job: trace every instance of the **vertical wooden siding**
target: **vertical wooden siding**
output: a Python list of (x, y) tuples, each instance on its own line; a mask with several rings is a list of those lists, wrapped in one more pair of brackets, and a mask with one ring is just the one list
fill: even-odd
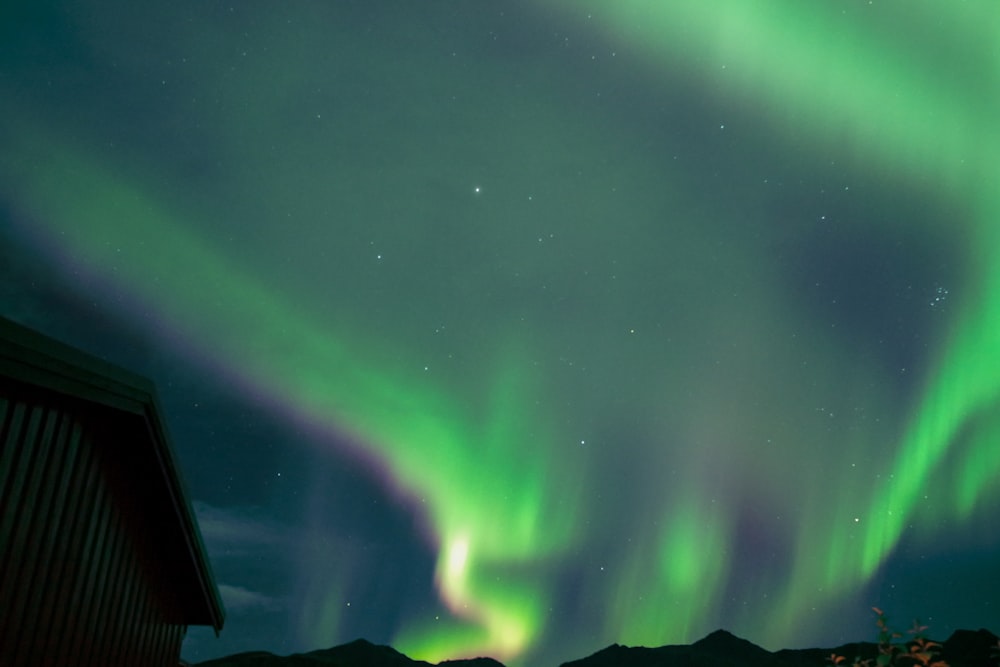
[(168, 622), (170, 603), (163, 599), (164, 587), (150, 576), (157, 569), (147, 535), (157, 527), (143, 525), (143, 516), (116, 479), (128, 474), (116, 458), (127, 449), (130, 431), (116, 429), (113, 412), (86, 410), (86, 404), (57, 400), (55, 395), (12, 387), (0, 380), (0, 665), (153, 666), (176, 666), (185, 626)]

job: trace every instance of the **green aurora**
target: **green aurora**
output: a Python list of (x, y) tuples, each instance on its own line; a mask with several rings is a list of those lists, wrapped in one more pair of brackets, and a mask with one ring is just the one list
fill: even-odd
[[(575, 633), (598, 642), (654, 645), (692, 641), (720, 624), (768, 648), (795, 645), (859, 599), (901, 545), (971, 540), (1000, 503), (1000, 353), (1000, 201), (995, 184), (1000, 167), (1000, 14), (990, 2), (800, 3), (776, 0), (550, 1), (512, 6), (496, 31), (501, 41), (523, 21), (552, 36), (553, 51), (471, 50), (490, 21), (468, 10), (432, 26), (405, 10), (371, 39), (331, 23), (335, 10), (314, 5), (277, 9), (260, 2), (189, 25), (170, 7), (156, 7), (162, 35), (127, 34), (139, 10), (115, 5), (75, 24), (99, 73), (121, 63), (117, 81), (136, 84), (123, 94), (84, 93), (83, 108), (70, 112), (48, 90), (21, 87), (15, 76), (0, 81), (6, 108), (0, 174), (15, 233), (44, 257), (202, 365), (267, 398), (277, 411), (332, 434), (381, 467), (386, 487), (407, 499), (438, 559), (431, 577), (448, 612), (405, 619), (391, 640), (399, 651), (430, 661), (487, 653), (509, 664), (565, 653), (572, 639), (555, 616), (573, 572)], [(866, 328), (803, 306), (784, 269), (822, 217), (861, 247), (903, 237), (918, 251), (900, 269), (938, 286), (912, 296), (925, 318), (917, 367), (900, 370)], [(341, 590), (314, 591), (317, 614), (297, 629), (302, 643), (321, 647), (337, 636)], [(664, 122), (704, 123), (702, 134), (677, 137), (674, 154), (648, 135), (663, 107)], [(133, 95), (143, 99), (116, 129), (94, 122)], [(197, 126), (176, 153), (156, 152), (172, 142), (151, 128)], [(816, 216), (784, 218), (773, 202), (788, 196)], [(330, 108), (303, 103), (323, 86)], [(648, 94), (650, 108), (630, 109), (638, 89)], [(942, 264), (911, 268), (939, 248)]]

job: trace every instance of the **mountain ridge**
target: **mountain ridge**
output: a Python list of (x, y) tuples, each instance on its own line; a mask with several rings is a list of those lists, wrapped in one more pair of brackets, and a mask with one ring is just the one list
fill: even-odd
[[(559, 667), (827, 667), (830, 654), (844, 655), (846, 665), (852, 665), (855, 659), (874, 659), (878, 654), (878, 645), (873, 642), (852, 642), (829, 648), (782, 649), (771, 652), (721, 628), (691, 644), (662, 646), (658, 647), (626, 646), (614, 643), (588, 656), (562, 663)], [(282, 657), (266, 651), (250, 651), (192, 664), (192, 667), (320, 667), (324, 665), (339, 667), (434, 667), (434, 663), (413, 659), (389, 646), (375, 644), (360, 638), (341, 645)], [(998, 636), (987, 629), (976, 630), (957, 630), (941, 644), (940, 658), (951, 667), (1000, 667), (1000, 657), (992, 657), (991, 650), (1000, 646)], [(437, 663), (437, 667), (505, 667), (501, 663), (487, 656), (468, 659), (448, 660)]]

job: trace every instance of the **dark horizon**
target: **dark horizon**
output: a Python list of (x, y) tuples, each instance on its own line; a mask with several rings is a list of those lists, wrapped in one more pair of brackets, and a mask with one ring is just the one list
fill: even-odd
[[(740, 663), (757, 667), (774, 664), (784, 667), (819, 667), (829, 665), (832, 659), (843, 660), (840, 664), (853, 665), (857, 662), (873, 665), (880, 652), (880, 638), (850, 642), (835, 646), (768, 651), (721, 628), (690, 644), (652, 647), (611, 644), (592, 653), (560, 663), (560, 667), (598, 667), (606, 664), (621, 667), (680, 663), (693, 667)], [(928, 648), (931, 662), (943, 661), (949, 667), (972, 667), (976, 665), (1000, 664), (1000, 637), (986, 629), (973, 630), (959, 629), (946, 638), (938, 638), (927, 632), (902, 632), (890, 641), (899, 651), (893, 659), (892, 665), (911, 664), (910, 647), (919, 637), (934, 641)], [(285, 659), (304, 655), (322, 662), (329, 661), (364, 664), (373, 667), (407, 664), (411, 659), (389, 646), (374, 644), (362, 637), (338, 646), (285, 656), (276, 656), (275, 667)], [(252, 651), (252, 655), (237, 655), (196, 663), (194, 667), (237, 667), (241, 660), (261, 660), (264, 656)], [(486, 661), (502, 665), (487, 655), (447, 661), (452, 667), (485, 667)], [(413, 660), (411, 664), (429, 664)], [(258, 662), (252, 662), (259, 667), (265, 667)]]

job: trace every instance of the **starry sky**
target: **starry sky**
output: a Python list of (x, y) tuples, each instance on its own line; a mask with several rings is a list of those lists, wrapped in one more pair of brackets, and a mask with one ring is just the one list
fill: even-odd
[(672, 0), (374, 1), (13, 0), (0, 7), (0, 306), (3, 315), (153, 379), (228, 614), (222, 635), (192, 627), (182, 652), (192, 662), (255, 648), (285, 655), (365, 638), (431, 661), (488, 654), (510, 665), (555, 665), (609, 645), (688, 643), (721, 626), (772, 651), (874, 638), (873, 604), (904, 628), (918, 616), (942, 639), (955, 629), (1000, 626), (1000, 194), (1000, 12), (993, 1)]

